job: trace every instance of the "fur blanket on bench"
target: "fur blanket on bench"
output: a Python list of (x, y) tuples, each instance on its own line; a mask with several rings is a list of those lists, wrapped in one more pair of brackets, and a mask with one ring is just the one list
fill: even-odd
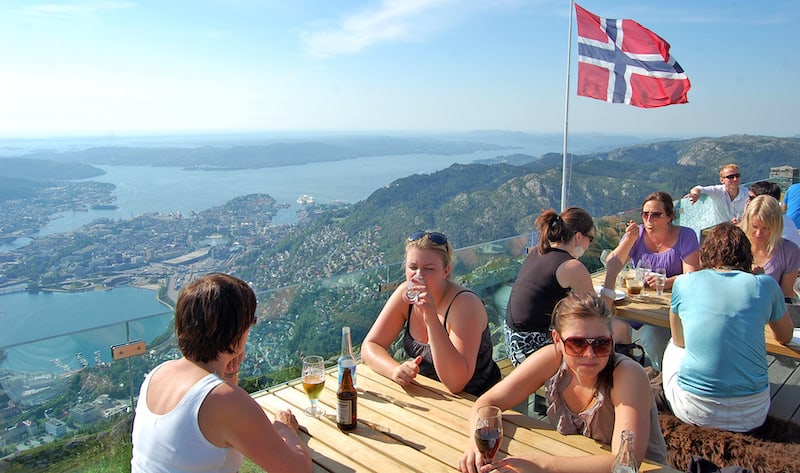
[(769, 415), (763, 426), (746, 433), (736, 433), (686, 424), (670, 413), (659, 412), (659, 420), (668, 448), (668, 459), (671, 466), (685, 472), (693, 455), (702, 456), (721, 467), (730, 466), (739, 466), (744, 467), (755, 473), (800, 472), (800, 425)]

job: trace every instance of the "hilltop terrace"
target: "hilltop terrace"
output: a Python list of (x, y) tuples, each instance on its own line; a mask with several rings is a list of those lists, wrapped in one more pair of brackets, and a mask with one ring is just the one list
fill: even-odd
[[(50, 370), (23, 371), (0, 369), (0, 456), (23, 457), (27, 451), (37, 451), (89, 432), (109, 432), (118, 422), (130, 420), (143, 375), (158, 364), (180, 356), (169, 328), (170, 310), (159, 314), (144, 316), (121, 323), (0, 348), (0, 362), (12, 357), (36, 357), (50, 361)], [(299, 377), (299, 356), (312, 351), (323, 354), (332, 365), (338, 355), (340, 325), (351, 325), (355, 346), (359, 345), (387, 296), (403, 277), (402, 263), (398, 262), (354, 273), (314, 280), (308, 283), (259, 292), (258, 324), (252, 329), (247, 349), (248, 357), (242, 365), (242, 385), (251, 392), (272, 388)], [(454, 277), (477, 293), (484, 301), (490, 321), (496, 360), (505, 359), (502, 331), (504, 315), (510, 289), (527, 250), (537, 238), (537, 234), (523, 234), (456, 250)], [(772, 414), (800, 423), (800, 372), (797, 359), (770, 355), (770, 382), (773, 395), (781, 390), (793, 394), (794, 403), (778, 405)], [(638, 208), (596, 220), (598, 236), (584, 260), (591, 271), (601, 271), (599, 256), (602, 250), (617, 246), (621, 225), (638, 213)], [(703, 215), (708, 202), (701, 201), (692, 206), (677, 204), (680, 223), (694, 228), (698, 233), (706, 226)], [(144, 340), (146, 348), (129, 358), (112, 360), (109, 346)], [(145, 326), (160, 322), (165, 334), (147, 338)], [(79, 343), (92, 349), (65, 355), (59, 350)], [(186, 258), (171, 261), (178, 271)], [(172, 279), (172, 295), (177, 290)]]

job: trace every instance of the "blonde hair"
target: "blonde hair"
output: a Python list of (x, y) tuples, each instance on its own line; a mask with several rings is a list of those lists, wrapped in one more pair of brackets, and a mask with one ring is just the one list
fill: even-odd
[(724, 177), (725, 176), (723, 175), (728, 173), (724, 173), (725, 169), (732, 168), (736, 173), (740, 173), (740, 169), (738, 165), (733, 163), (729, 163), (720, 167), (719, 171), (720, 177)]
[(407, 240), (405, 246), (406, 255), (410, 249), (415, 248), (432, 250), (440, 254), (445, 268), (451, 266), (454, 260), (454, 253), (450, 244), (449, 239), (443, 244), (438, 244), (430, 238), (430, 232), (426, 232), (423, 236), (415, 240)]
[(742, 221), (742, 228), (750, 238), (752, 221), (756, 218), (765, 224), (770, 231), (770, 236), (767, 245), (767, 252), (771, 256), (779, 241), (782, 237), (783, 229), (783, 214), (779, 203), (774, 197), (765, 194), (756, 197), (750, 201), (745, 210)]

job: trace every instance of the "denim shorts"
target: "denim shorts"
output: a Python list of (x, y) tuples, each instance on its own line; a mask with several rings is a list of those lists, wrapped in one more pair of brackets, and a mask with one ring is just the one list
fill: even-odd
[(533, 332), (515, 331), (504, 324), (504, 335), (507, 354), (509, 359), (515, 367), (522, 363), (527, 357), (540, 348), (553, 343), (551, 332)]

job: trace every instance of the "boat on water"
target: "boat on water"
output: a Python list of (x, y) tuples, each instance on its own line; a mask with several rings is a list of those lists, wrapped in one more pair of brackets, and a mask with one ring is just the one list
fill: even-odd
[(310, 195), (306, 194), (303, 194), (298, 197), (297, 202), (299, 204), (313, 204), (315, 201), (314, 197)]

